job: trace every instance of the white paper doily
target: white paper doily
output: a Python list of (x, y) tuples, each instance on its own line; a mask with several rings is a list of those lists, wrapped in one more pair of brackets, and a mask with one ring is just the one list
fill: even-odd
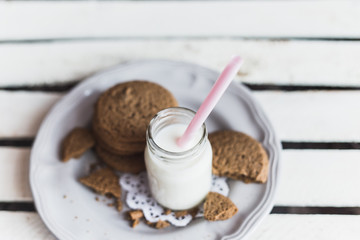
[[(174, 211), (167, 215), (165, 215), (165, 209), (157, 203), (155, 199), (152, 198), (148, 184), (147, 173), (143, 172), (137, 175), (126, 173), (121, 175), (120, 180), (120, 184), (123, 190), (127, 191), (126, 200), (127, 205), (132, 209), (140, 209), (143, 211), (145, 219), (150, 222), (156, 222), (160, 220), (170, 222), (172, 225), (180, 227), (186, 226), (192, 219), (192, 217), (190, 214), (180, 217), (176, 217)], [(219, 193), (225, 196), (228, 196), (229, 190), (225, 177), (220, 177), (213, 175), (212, 178), (212, 186), (210, 191)], [(203, 209), (200, 205), (199, 211), (195, 217), (203, 217)]]

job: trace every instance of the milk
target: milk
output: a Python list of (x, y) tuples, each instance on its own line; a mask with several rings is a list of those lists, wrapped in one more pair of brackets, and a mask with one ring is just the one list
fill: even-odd
[[(187, 125), (178, 121), (174, 123), (167, 124), (151, 136), (153, 141), (147, 141), (147, 146), (145, 150), (145, 160), (148, 176), (150, 189), (153, 197), (162, 205), (173, 210), (181, 210), (193, 208), (202, 202), (209, 191), (211, 186), (212, 156), (212, 151), (210, 143), (207, 138), (206, 128), (199, 129), (191, 140), (183, 149), (176, 144), (176, 140), (184, 133)], [(155, 149), (149, 145), (156, 143)]]
[(188, 150), (196, 145), (200, 140), (202, 136), (202, 131), (200, 130), (195, 133), (193, 138), (183, 147), (179, 147), (176, 142), (176, 140), (182, 136), (185, 131), (188, 125), (176, 123), (178, 124), (174, 124), (167, 126), (159, 131), (156, 135), (154, 140), (157, 145), (162, 148), (168, 151), (173, 152), (182, 152)]

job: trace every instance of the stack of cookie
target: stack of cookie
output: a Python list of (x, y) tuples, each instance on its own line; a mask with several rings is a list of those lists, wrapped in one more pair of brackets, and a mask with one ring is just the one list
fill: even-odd
[(96, 142), (96, 151), (98, 155), (103, 161), (116, 170), (126, 172), (136, 173), (145, 169), (143, 158), (143, 153), (146, 143), (146, 130), (150, 121), (157, 112), (166, 108), (177, 106), (177, 101), (169, 91), (157, 84), (145, 81), (131, 81), (118, 84), (104, 92), (99, 98), (96, 104), (92, 123), (92, 127)]

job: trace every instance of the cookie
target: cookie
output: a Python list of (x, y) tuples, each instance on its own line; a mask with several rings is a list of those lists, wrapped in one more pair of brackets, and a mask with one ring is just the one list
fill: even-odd
[(159, 220), (159, 221), (155, 223), (154, 227), (157, 229), (160, 229), (165, 228), (170, 226), (170, 223), (166, 221), (163, 221)]
[(133, 228), (134, 228), (140, 223), (140, 219), (136, 219), (132, 221), (131, 226)]
[(238, 210), (234, 203), (227, 197), (226, 197), (221, 194), (214, 192), (209, 192), (206, 198), (204, 205), (204, 218), (207, 220), (212, 221), (225, 220), (230, 218), (236, 214)]
[(170, 223), (169, 222), (160, 220), (154, 223), (150, 222), (146, 220), (146, 224), (157, 229), (160, 229), (165, 228), (170, 226)]
[(188, 213), (188, 211), (187, 210), (183, 210), (181, 211), (177, 211), (174, 213), (176, 218), (182, 217), (187, 215)]
[(142, 210), (131, 210), (133, 211), (129, 211), (128, 213), (131, 220), (141, 219), (144, 215), (143, 214)]
[(267, 181), (269, 162), (267, 154), (265, 150), (260, 143), (251, 137), (243, 133), (234, 131), (227, 130), (225, 131), (220, 131), (209, 134), (209, 139), (211, 143), (213, 152), (213, 174), (220, 176), (225, 176), (237, 180), (242, 180), (247, 183), (253, 182), (263, 183)]
[(199, 211), (199, 209), (200, 208), (196, 207), (195, 208), (188, 210), (188, 213), (193, 217), (191, 218), (195, 218), (195, 217)]
[(115, 170), (123, 172), (131, 173), (135, 174), (145, 170), (144, 154), (142, 153), (134, 155), (129, 155), (125, 156), (121, 155), (116, 155), (109, 152), (105, 150), (101, 147), (98, 144), (95, 149), (98, 156), (104, 163)]
[(107, 195), (109, 194), (113, 196), (118, 199), (122, 198), (121, 197), (121, 187), (119, 184), (118, 177), (114, 172), (114, 171), (108, 168), (103, 168), (98, 170), (97, 170), (85, 177), (79, 179), (80, 182), (86, 186), (94, 190), (94, 191), (103, 195)]
[(65, 137), (62, 143), (61, 150), (61, 159), (64, 163), (72, 158), (79, 158), (83, 153), (95, 145), (95, 141), (91, 133), (91, 132), (84, 128), (75, 128)]
[(123, 204), (121, 200), (121, 198), (117, 198), (116, 201), (116, 205), (115, 206), (117, 211), (120, 212), (121, 212), (121, 211), (123, 208)]
[(164, 215), (168, 215), (171, 214), (171, 210), (170, 209), (166, 209), (164, 213)]
[(157, 84), (145, 81), (132, 81), (118, 84), (103, 93), (99, 98), (96, 104), (92, 124), (93, 130), (97, 137), (105, 144), (110, 146), (115, 149), (124, 150), (123, 143), (145, 143), (146, 130), (150, 121), (157, 112), (166, 108), (177, 106), (177, 102), (173, 95), (168, 90)]
[(96, 144), (99, 145), (105, 150), (111, 153), (118, 155), (133, 155), (144, 151), (146, 144), (145, 142), (137, 143), (136, 142), (132, 143), (121, 143), (121, 145), (117, 145), (117, 148), (113, 148), (113, 147), (101, 141), (101, 139), (97, 138), (97, 140)]

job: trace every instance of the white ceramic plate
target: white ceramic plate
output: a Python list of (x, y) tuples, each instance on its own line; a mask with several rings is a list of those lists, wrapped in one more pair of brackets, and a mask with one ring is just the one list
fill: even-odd
[(271, 210), (279, 174), (280, 144), (268, 119), (247, 88), (237, 83), (232, 83), (206, 122), (209, 132), (219, 129), (231, 129), (245, 132), (260, 141), (267, 150), (270, 161), (270, 170), (267, 184), (245, 184), (239, 181), (229, 181), (230, 191), (229, 196), (239, 209), (238, 213), (232, 218), (226, 221), (210, 222), (200, 219), (194, 220), (185, 228), (170, 227), (162, 230), (155, 230), (141, 223), (136, 229), (129, 228), (129, 223), (125, 218), (125, 210), (120, 214), (113, 208), (107, 206), (102, 202), (95, 201), (96, 195), (79, 183), (76, 179), (87, 174), (90, 163), (95, 162), (95, 155), (90, 151), (79, 160), (72, 160), (65, 164), (59, 161), (59, 148), (62, 139), (70, 130), (77, 126), (89, 126), (94, 104), (100, 93), (117, 83), (130, 80), (148, 80), (161, 84), (172, 92), (178, 100), (180, 106), (197, 109), (217, 78), (219, 73), (203, 67), (189, 63), (157, 60), (130, 62), (91, 77), (77, 86), (57, 103), (49, 113), (43, 123), (39, 131), (31, 153), (30, 180), (33, 195), (37, 210), (44, 222), (54, 235), (63, 240), (114, 239), (195, 239), (242, 239), (252, 231)]

